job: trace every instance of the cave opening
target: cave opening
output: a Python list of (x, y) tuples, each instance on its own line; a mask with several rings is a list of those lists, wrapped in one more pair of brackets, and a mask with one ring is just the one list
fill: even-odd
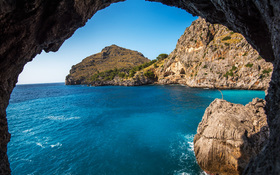
[[(113, 4), (105, 9), (100, 11), (94, 15), (92, 19), (88, 21), (86, 25), (80, 29), (76, 31), (74, 35), (66, 41), (57, 52), (43, 53), (35, 57), (33, 61), (28, 63), (19, 77), (18, 85), (34, 88), (31, 84), (58, 83), (63, 82), (72, 65), (76, 64), (89, 55), (99, 52), (106, 46), (114, 44), (130, 49), (140, 51), (150, 59), (155, 59), (160, 53), (170, 53), (175, 47), (178, 39), (184, 32), (184, 30), (198, 17), (194, 17), (185, 11), (174, 7), (170, 7), (159, 3), (129, 0), (127, 1)], [(26, 128), (21, 131), (24, 137), (28, 138), (29, 142), (33, 143), (31, 147), (35, 149), (42, 149), (48, 155), (47, 149), (63, 147), (64, 143), (59, 141), (54, 143), (47, 138), (35, 139), (28, 136), (33, 133), (37, 133), (33, 128)], [(13, 129), (13, 123), (9, 120), (15, 120), (9, 110), (7, 116), (10, 126), (11, 140), (8, 149), (8, 156), (10, 156), (10, 162), (12, 170), (16, 173), (21, 171), (21, 164), (14, 163), (14, 160), (21, 157), (17, 157), (15, 148), (10, 148), (19, 140), (12, 135), (16, 135)], [(64, 116), (43, 116), (44, 120), (52, 120), (57, 122), (68, 121)], [(32, 164), (32, 159), (24, 158), (27, 164)], [(73, 116), (68, 120), (76, 120), (79, 116)], [(41, 94), (37, 94), (39, 97), (44, 95), (43, 90)], [(46, 102), (45, 106), (50, 106)], [(36, 160), (40, 163), (40, 158)], [(144, 12), (145, 10), (145, 14), (139, 14)], [(46, 111), (46, 114), (51, 113)]]
[[(73, 2), (61, 0), (61, 3), (51, 4), (54, 9), (46, 8), (41, 8), (50, 2), (35, 1), (25, 2), (16, 4), (6, 1), (1, 2), (1, 23), (0, 38), (4, 38), (6, 42), (0, 42), (1, 46), (0, 54), (1, 58), (0, 70), (1, 84), (0, 88), (1, 98), (0, 122), (1, 126), (0, 132), (1, 140), (0, 154), (3, 158), (0, 163), (0, 174), (10, 174), (9, 164), (6, 152), (8, 143), (10, 138), (8, 131), (6, 116), (6, 109), (8, 105), (11, 92), (16, 84), (19, 73), (22, 71), (24, 65), (44, 49), (47, 51), (56, 51), (65, 39), (69, 38), (77, 28), (81, 27), (95, 12), (117, 1), (101, 2), (97, 0), (89, 2), (75, 1), (82, 8), (76, 8), (77, 6)], [(269, 143), (262, 153), (255, 160), (250, 162), (249, 167), (245, 173), (248, 174), (278, 174), (280, 169), (279, 166), (279, 156), (275, 153), (279, 152), (279, 148), (274, 145), (279, 145), (279, 141), (277, 133), (279, 133), (279, 107), (278, 105), (280, 100), (279, 93), (279, 43), (280, 35), (278, 31), (279, 27), (279, 13), (280, 2), (272, 1), (266, 1), (261, 4), (254, 1), (249, 1), (241, 4), (231, 1), (212, 1), (200, 3), (200, 2), (187, 1), (183, 3), (179, 1), (161, 1), (170, 6), (176, 6), (186, 10), (195, 15), (199, 15), (205, 18), (212, 23), (219, 23), (227, 26), (234, 31), (242, 33), (253, 47), (257, 49), (263, 58), (274, 63), (274, 71), (266, 99), (266, 112), (268, 116), (268, 123), (272, 133), (270, 137)], [(32, 24), (36, 23), (37, 28), (49, 19), (34, 17), (43, 12), (49, 13), (52, 12), (50, 21), (51, 25), (46, 31), (51, 31), (43, 37)], [(68, 15), (73, 12), (76, 13), (71, 17), (75, 17), (70, 20)], [(65, 9), (71, 12), (63, 16)], [(59, 22), (61, 16), (65, 23)], [(20, 40), (13, 40), (16, 35)], [(42, 37), (39, 41), (37, 37)], [(60, 31), (56, 31), (59, 27)], [(57, 33), (56, 35), (51, 35)]]

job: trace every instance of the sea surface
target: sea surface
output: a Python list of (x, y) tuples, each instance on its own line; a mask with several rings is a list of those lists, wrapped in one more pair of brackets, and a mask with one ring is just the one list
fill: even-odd
[[(208, 105), (216, 98), (221, 98), (221, 93), (216, 90), (192, 88), (179, 85), (127, 87), (112, 86), (100, 87), (76, 86), (67, 86), (59, 84), (17, 85), (11, 96), (10, 103), (7, 109), (7, 115), (9, 126), (9, 131), (12, 136), (8, 146), (8, 155), (13, 175), (23, 175), (27, 174), (46, 175), (56, 174), (77, 175), (169, 175), (192, 175), (203, 174), (195, 159), (193, 148), (193, 139), (198, 125)], [(236, 103), (246, 104), (256, 97), (264, 98), (265, 91), (223, 90), (224, 99)]]

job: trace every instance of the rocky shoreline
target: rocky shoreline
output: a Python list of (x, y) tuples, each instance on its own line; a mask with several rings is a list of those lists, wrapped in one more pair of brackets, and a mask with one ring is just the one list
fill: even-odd
[(134, 79), (125, 80), (118, 78), (116, 78), (110, 81), (106, 81), (92, 82), (86, 85), (95, 86), (139, 86), (152, 84), (155, 83), (151, 80), (147, 78), (146, 79), (143, 75), (143, 77)]

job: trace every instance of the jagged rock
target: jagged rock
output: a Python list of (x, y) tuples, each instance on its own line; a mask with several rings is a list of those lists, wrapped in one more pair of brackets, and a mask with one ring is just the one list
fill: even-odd
[(256, 50), (253, 49), (241, 34), (235, 33), (224, 26), (219, 24), (211, 24), (200, 18), (193, 22), (191, 26), (186, 29), (184, 33), (180, 38), (174, 51), (170, 54), (163, 67), (158, 69), (157, 73), (160, 84), (176, 83), (185, 84), (191, 87), (200, 87), (226, 89), (267, 89), (268, 87), (273, 67), (272, 64), (265, 61), (259, 55)]
[[(81, 0), (77, 1), (67, 0), (48, 1), (44, 0), (26, 1), (1, 0), (0, 5), (0, 104), (0, 174), (10, 174), (9, 163), (7, 157), (7, 147), (10, 137), (8, 130), (6, 115), (6, 111), (11, 93), (16, 84), (18, 76), (21, 72), (25, 64), (30, 61), (39, 53), (43, 50), (48, 52), (58, 50), (62, 43), (73, 34), (76, 29), (84, 25), (89, 18), (99, 10), (106, 7), (120, 0)], [(260, 54), (265, 60), (273, 62), (274, 68), (266, 101), (266, 110), (270, 132), (269, 142), (265, 149), (251, 162), (249, 167), (245, 172), (248, 174), (279, 174), (280, 170), (280, 157), (278, 153), (280, 152), (280, 141), (279, 137), (280, 129), (280, 112), (279, 108), (280, 100), (280, 8), (280, 1), (276, 0), (266, 0), (230, 1), (226, 0), (212, 1), (182, 0), (149, 0), (160, 2), (170, 6), (175, 6), (186, 10), (192, 14), (206, 18), (210, 23), (219, 23), (228, 27), (233, 31), (241, 33), (247, 40)]]
[(241, 174), (244, 170), (251, 159), (255, 157), (264, 147), (267, 142), (269, 135), (269, 131), (264, 110), (265, 102), (264, 100), (256, 98), (251, 102), (244, 106), (240, 104), (233, 104), (224, 100), (219, 99), (215, 99), (205, 111), (203, 118), (198, 127), (197, 132), (194, 138), (194, 149), (197, 161), (201, 168), (207, 172), (213, 174), (226, 174), (230, 175), (235, 174)]

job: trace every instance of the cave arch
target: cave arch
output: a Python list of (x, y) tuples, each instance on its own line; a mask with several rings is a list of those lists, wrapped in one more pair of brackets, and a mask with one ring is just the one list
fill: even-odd
[[(99, 10), (108, 6), (112, 3), (118, 2), (124, 0), (68, 0), (46, 1), (42, 0), (24, 1), (18, 1), (4, 0), (0, 2), (0, 114), (0, 174), (10, 174), (9, 164), (7, 154), (7, 144), (10, 139), (6, 116), (6, 111), (9, 101), (10, 95), (25, 64), (30, 61), (43, 50), (47, 52), (52, 51), (57, 51), (64, 41), (72, 35), (76, 29), (84, 25), (90, 17)], [(223, 24), (232, 30), (243, 34), (250, 44), (259, 52), (262, 57), (268, 61), (273, 62), (274, 68), (272, 78), (266, 99), (267, 103), (266, 108), (270, 130), (270, 138), (269, 143), (266, 148), (255, 160), (250, 162), (250, 167), (244, 172), (247, 174), (277, 174), (280, 170), (280, 156), (278, 156), (280, 150), (277, 146), (280, 142), (278, 135), (280, 131), (280, 112), (279, 108), (280, 100), (280, 42), (280, 2), (275, 0), (264, 0), (232, 1), (222, 0), (218, 1), (194, 0), (148, 0), (162, 3), (171, 6), (175, 6), (185, 10), (192, 14), (206, 18), (209, 22)]]

